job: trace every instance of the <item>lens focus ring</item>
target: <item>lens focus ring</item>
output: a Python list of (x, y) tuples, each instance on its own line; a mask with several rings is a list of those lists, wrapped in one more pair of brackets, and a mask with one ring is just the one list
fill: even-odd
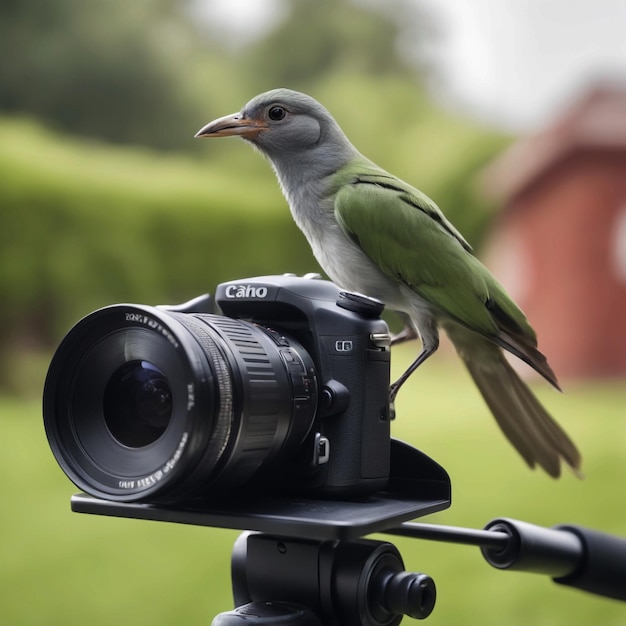
[(264, 463), (274, 457), (286, 445), (298, 444), (306, 435), (315, 411), (315, 397), (307, 407), (308, 419), (297, 419), (293, 414), (293, 385), (280, 351), (264, 330), (253, 324), (222, 316), (197, 314), (176, 314), (177, 319), (199, 338), (208, 332), (212, 334), (214, 345), (218, 344), (228, 362), (232, 381), (229, 387), (220, 385), (221, 402), (232, 406), (232, 422), (228, 449), (222, 457), (222, 462), (218, 470), (220, 484), (237, 484), (246, 480)]

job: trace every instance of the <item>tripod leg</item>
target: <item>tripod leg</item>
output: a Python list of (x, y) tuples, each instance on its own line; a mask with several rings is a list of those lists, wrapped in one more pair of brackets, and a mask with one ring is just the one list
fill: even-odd
[(310, 609), (294, 603), (269, 601), (267, 602), (254, 602), (238, 607), (233, 611), (221, 613), (214, 618), (211, 626), (324, 626)]

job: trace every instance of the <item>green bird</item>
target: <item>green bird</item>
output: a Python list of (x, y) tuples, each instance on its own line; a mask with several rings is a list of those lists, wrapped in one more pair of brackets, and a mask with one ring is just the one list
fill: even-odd
[(506, 360), (503, 349), (522, 359), (559, 390), (558, 382), (544, 355), (537, 348), (537, 336), (522, 312), (499, 283), (473, 254), (471, 247), (433, 201), (422, 192), (377, 166), (354, 147), (329, 112), (312, 97), (292, 90), (276, 89), (256, 96), (237, 113), (216, 119), (197, 132), (196, 137), (238, 136), (251, 143), (271, 162), (296, 223), (305, 235), (320, 266), (339, 287), (379, 299), (403, 318), (406, 328), (392, 339), (393, 344), (419, 336), (422, 349), (413, 363), (390, 388), (390, 408), (402, 384), (439, 347), (438, 327), (444, 328), (502, 430), (530, 467), (541, 466), (550, 476), (559, 477), (562, 460), (577, 473), (581, 463), (580, 453), (565, 432), (552, 418)]

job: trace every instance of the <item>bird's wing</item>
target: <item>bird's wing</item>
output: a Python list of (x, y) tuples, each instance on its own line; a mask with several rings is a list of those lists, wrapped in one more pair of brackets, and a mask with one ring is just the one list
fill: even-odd
[(369, 173), (366, 168), (353, 178), (353, 184), (364, 186), (373, 185), (391, 192), (388, 197), (394, 195), (402, 201), (414, 207), (428, 216), (436, 222), (446, 231), (458, 241), (465, 250), (471, 252), (472, 248), (462, 235), (446, 217), (436, 204), (424, 193), (382, 170), (378, 171), (378, 167)]
[(344, 179), (335, 191), (334, 208), (337, 221), (348, 237), (359, 246), (392, 280), (408, 286), (439, 313), (443, 319), (449, 319), (485, 336), (527, 362), (556, 386), (556, 380), (544, 357), (537, 349), (536, 335), (522, 312), (490, 273), (471, 252), (469, 246), (428, 197), (387, 173), (368, 173), (364, 175), (359, 173)]
[(474, 258), (469, 252), (469, 246), (454, 227), (448, 222), (433, 202), (421, 193), (410, 193), (411, 188), (390, 175), (380, 176), (368, 174), (355, 176), (350, 182), (341, 186), (335, 195), (334, 210), (338, 222), (348, 237), (358, 245), (391, 279), (410, 287), (437, 311), (485, 334), (493, 334), (496, 328), (484, 307), (488, 297), (487, 286), (480, 272), (473, 271)]

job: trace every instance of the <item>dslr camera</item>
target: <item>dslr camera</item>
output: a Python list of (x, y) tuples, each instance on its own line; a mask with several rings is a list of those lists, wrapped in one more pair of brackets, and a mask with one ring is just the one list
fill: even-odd
[(99, 309), (79, 321), (64, 338), (51, 362), (44, 389), (44, 422), (51, 449), (62, 469), (81, 490), (104, 500), (171, 504), (242, 492), (309, 493), (333, 497), (359, 497), (385, 488), (390, 474), (390, 423), (388, 395), (390, 372), (389, 329), (380, 316), (384, 305), (363, 295), (346, 292), (320, 277), (283, 275), (248, 278), (219, 284), (213, 297), (205, 295), (178, 306), (119, 304)]

